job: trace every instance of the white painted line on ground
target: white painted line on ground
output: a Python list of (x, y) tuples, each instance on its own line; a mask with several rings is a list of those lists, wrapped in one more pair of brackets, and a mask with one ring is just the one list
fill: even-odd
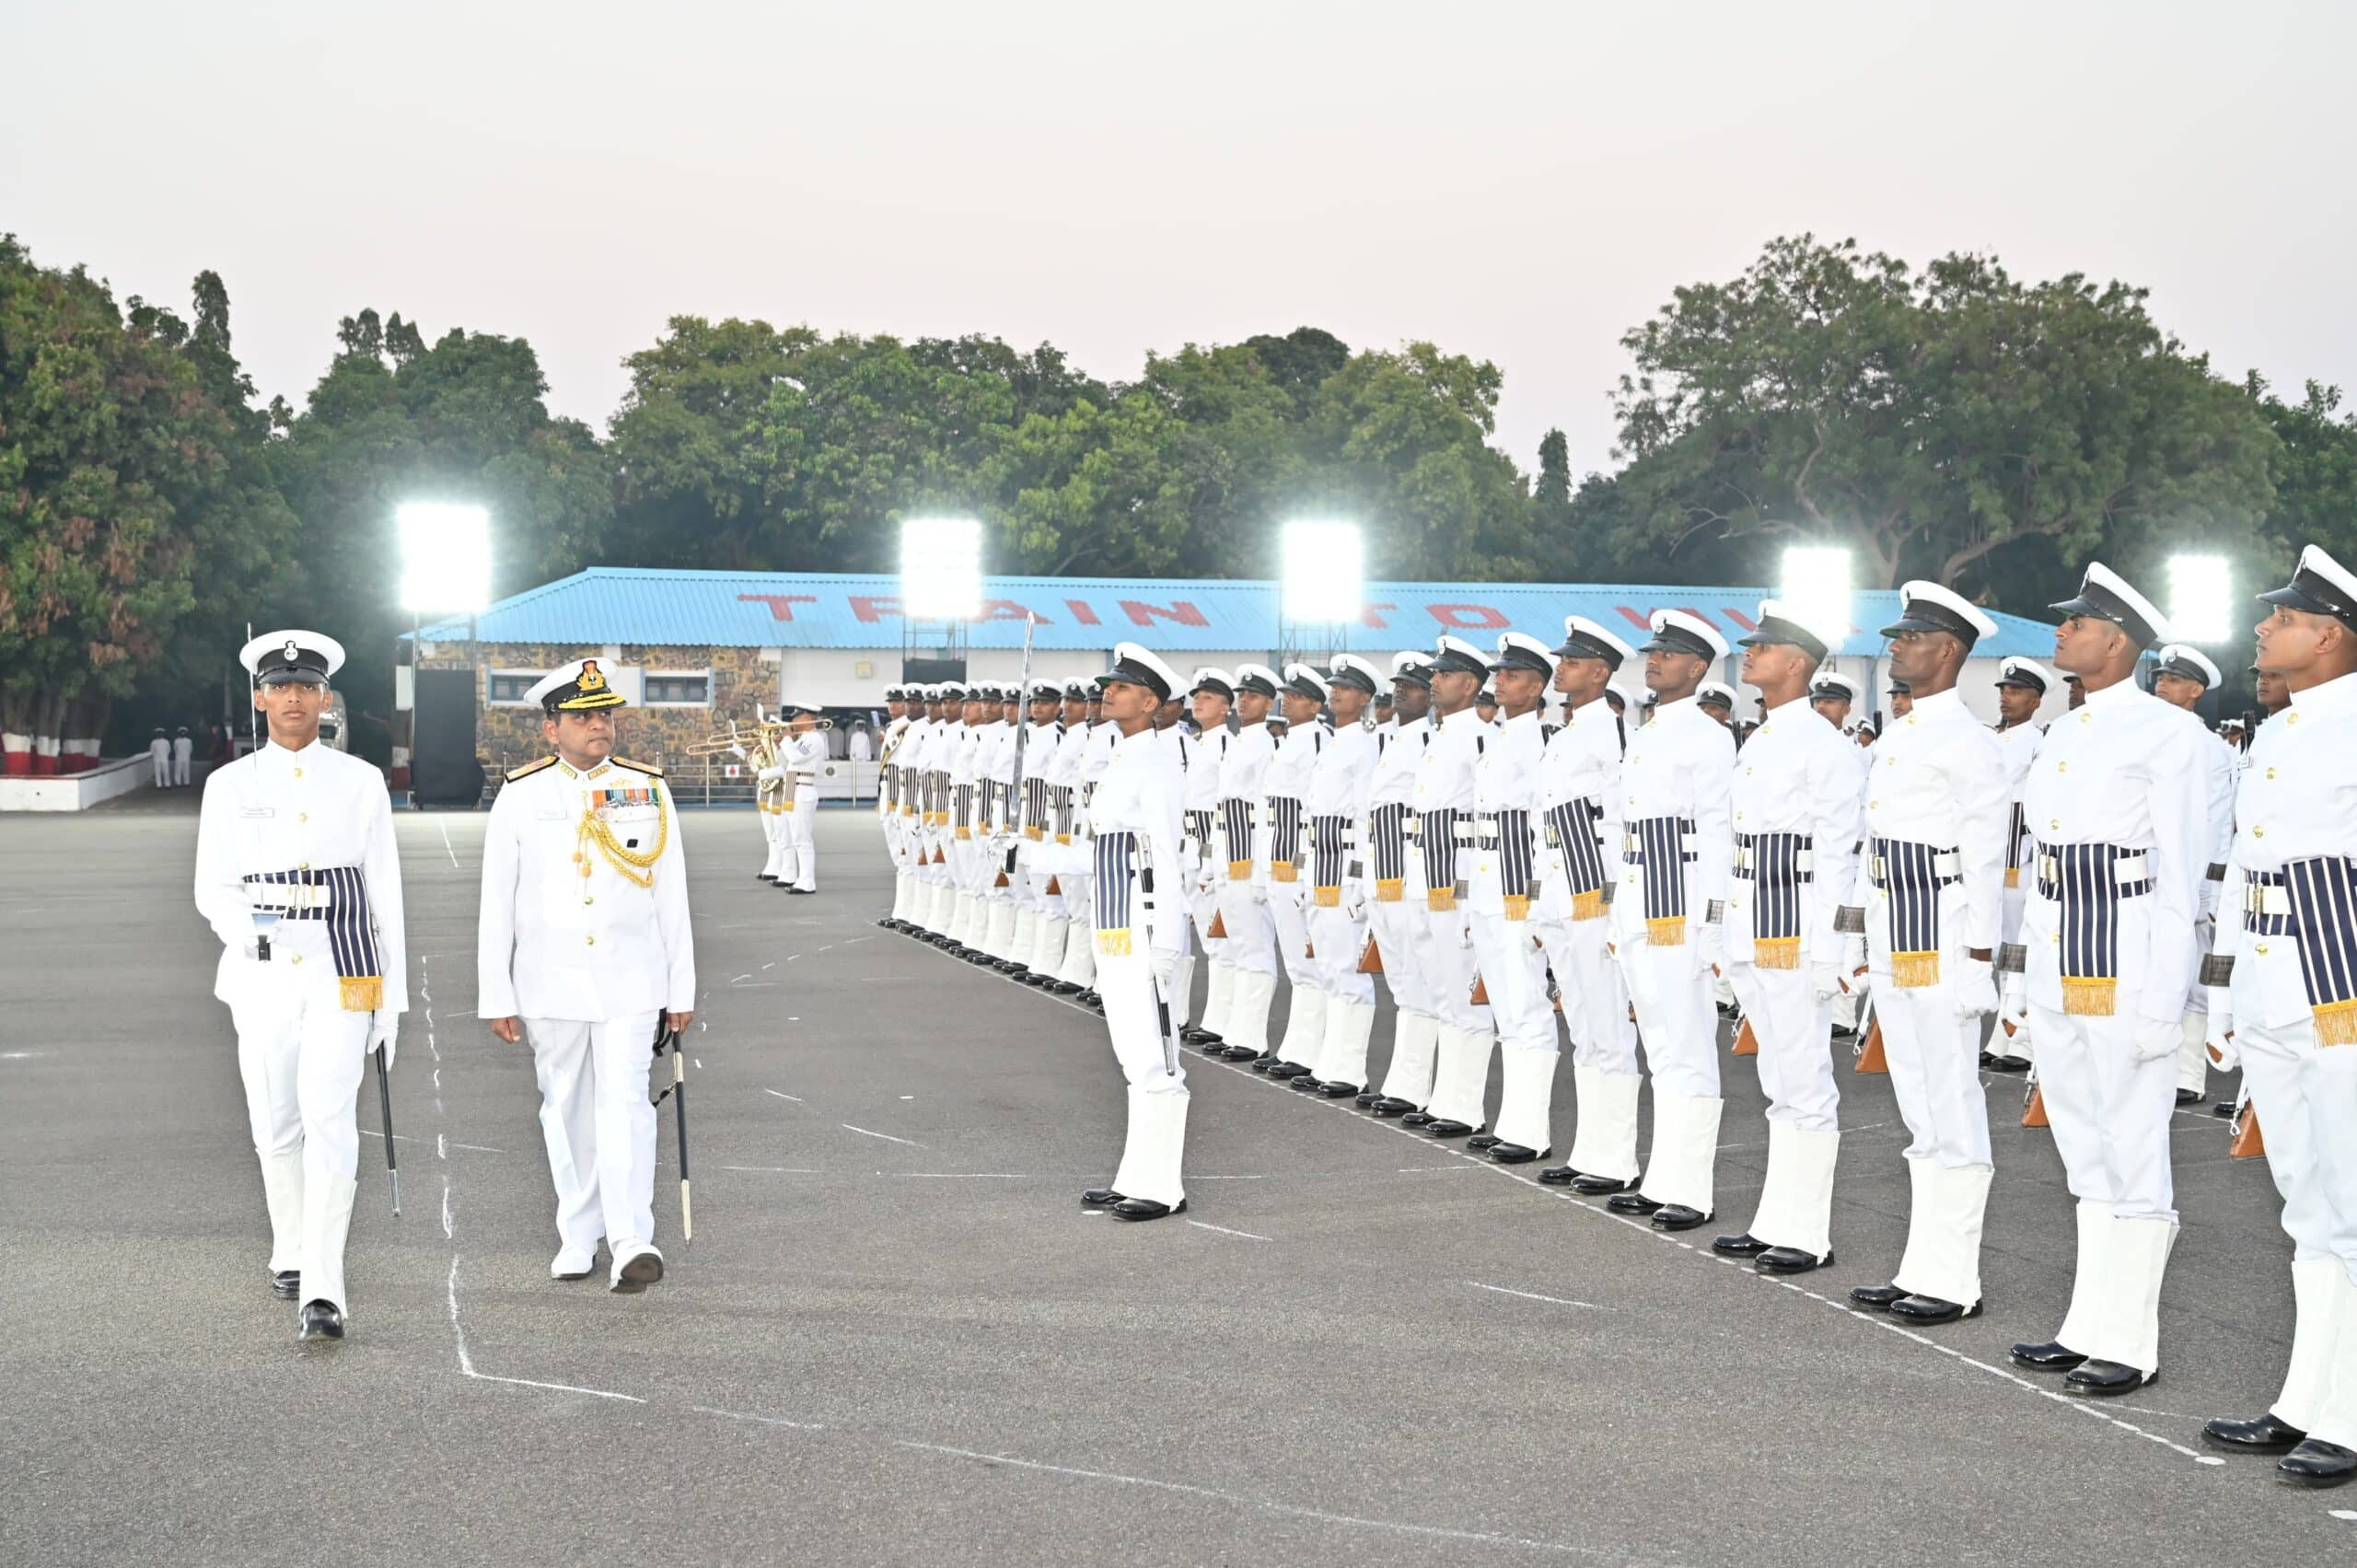
[(437, 1152), (437, 1159), (447, 1160), (447, 1148), (444, 1134), (438, 1132), (436, 1135)]
[(21, 1060), (29, 1059), (44, 1053), (29, 1051), (12, 1051), (0, 1053), (0, 1060)]
[(451, 1184), (447, 1174), (442, 1182), (441, 1225), (447, 1240), (454, 1238)]
[(447, 830), (447, 824), (437, 816), (436, 820), (437, 826), (447, 854), (454, 868), (459, 867), (459, 862), (451, 844)]
[(806, 1103), (797, 1098), (773, 1089), (764, 1087), (763, 1092), (776, 1098), (798, 1104)]
[(2337, 1519), (2346, 1521), (2357, 1521), (2357, 1510), (2348, 1509), (2334, 1509), (2328, 1511), (2328, 1516)]
[(908, 1139), (875, 1132), (848, 1123), (838, 1124), (847, 1130), (861, 1134), (908, 1146), (920, 1147), (924, 1146)]
[(1447, 1166), (1422, 1167), (1399, 1167), (1396, 1173), (1435, 1173), (1469, 1170), (1474, 1168), (1470, 1164), (1459, 1163)]
[(1465, 1283), (1471, 1287), (1504, 1295), (1550, 1304), (1602, 1311), (1615, 1310), (1576, 1299), (1560, 1298), (1469, 1280)]
[(505, 1150), (486, 1146), (467, 1144), (460, 1143), (452, 1143), (449, 1147), (474, 1152), (482, 1152), (506, 1154)]
[(775, 961), (772, 961), (764, 963), (761, 966), (761, 970), (766, 970), (775, 968)]
[[(378, 1131), (362, 1128), (360, 1132), (363, 1136), (381, 1139), (384, 1135)], [(410, 1135), (394, 1134), (394, 1142), (412, 1142), (417, 1141)]]
[(729, 983), (735, 985), (753, 978), (751, 972), (733, 977)]
[(481, 1373), (473, 1365), (460, 1320), (457, 1285), (459, 1260), (454, 1252), (447, 1282), (448, 1314), (454, 1334), (460, 1374), (466, 1379), (585, 1395), (612, 1400), (644, 1404), (647, 1402), (644, 1398), (609, 1390)]
[(712, 1414), (722, 1418), (770, 1426), (803, 1431), (825, 1431), (822, 1425), (718, 1409), (711, 1407), (690, 1407), (694, 1412)]
[(725, 1165), (719, 1168), (726, 1170), (754, 1173), (806, 1174), (825, 1174), (816, 1168), (752, 1167), (731, 1165)]
[(1263, 1242), (1271, 1241), (1271, 1237), (1228, 1228), (1189, 1218), (1186, 1223), (1196, 1227), (1225, 1235)]

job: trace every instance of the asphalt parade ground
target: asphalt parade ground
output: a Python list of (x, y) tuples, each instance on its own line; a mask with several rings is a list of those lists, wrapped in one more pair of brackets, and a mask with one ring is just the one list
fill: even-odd
[[(2006, 1362), (2008, 1345), (2057, 1329), (2071, 1281), (2072, 1214), (2049, 1135), (2019, 1129), (2020, 1080), (1988, 1080), (1998, 1164), (1984, 1257), (1987, 1316), (1918, 1334), (1845, 1307), (1846, 1287), (1887, 1279), (1904, 1242), (1903, 1133), (1884, 1077), (1844, 1074), (1835, 1267), (1782, 1283), (1713, 1257), (1708, 1239), (1748, 1222), (1768, 1143), (1749, 1063), (1727, 1060), (1716, 1225), (1672, 1238), (1463, 1152), (1191, 1053), (1188, 1213), (1132, 1226), (1078, 1207), (1118, 1158), (1123, 1090), (1097, 1016), (877, 928), (891, 883), (870, 816), (821, 814), (822, 893), (795, 899), (757, 881), (760, 828), (749, 810), (686, 815), (702, 994), (689, 1048), (696, 1241), (680, 1245), (672, 1119), (664, 1108), (656, 1206), (670, 1277), (641, 1296), (547, 1277), (556, 1239), (530, 1061), (475, 1019), (474, 929), (482, 815), (400, 813), (413, 999), (392, 1078), (404, 1213), (390, 1214), (374, 1083), (363, 1087), (361, 1183), (349, 1255), (352, 1339), (307, 1347), (265, 1283), (267, 1229), (226, 1010), (210, 996), (217, 946), (189, 900), (196, 815), (186, 800), (0, 823), (0, 1562), (894, 1563), (2151, 1563), (2357, 1561), (2357, 1495), (2282, 1487), (2270, 1464), (2205, 1454), (2202, 1419), (2258, 1413), (2277, 1391), (2291, 1336), (2288, 1249), (2263, 1161), (2234, 1161), (2207, 1102), (2176, 1122), (2181, 1234), (2162, 1302), (2163, 1377), (2122, 1402), (2082, 1402)], [(1557, 1156), (1572, 1125), (1568, 1071), (1557, 1091)]]

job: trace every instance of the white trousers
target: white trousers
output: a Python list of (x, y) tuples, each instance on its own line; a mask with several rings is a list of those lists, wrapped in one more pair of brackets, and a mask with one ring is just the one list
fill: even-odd
[(1371, 1007), (1375, 1001), (1374, 977), (1358, 971), (1368, 933), (1364, 912), (1356, 919), (1342, 906), (1318, 906), (1313, 903), (1306, 914), (1309, 943), (1315, 953), (1313, 963), (1318, 987), (1332, 1000)]
[(169, 755), (155, 755), (151, 753), (154, 787), (160, 789), (171, 786)]
[(1767, 1119), (1814, 1132), (1838, 1132), (1839, 1093), (1830, 1053), (1831, 1000), (1817, 998), (1808, 970), (1762, 970), (1751, 963), (1736, 960), (1726, 966), (1736, 995), (1759, 1045), (1755, 1060), (1762, 1089), (1768, 1100)]
[[(1897, 1103), (1911, 1136), (1906, 1153), (1910, 1159), (1931, 1159), (1950, 1169), (1992, 1167), (1986, 1099), (1978, 1076), (1979, 1019), (1960, 1019), (1947, 979), (1927, 986), (1898, 987), (1886, 970), (1872, 977), (1875, 1017), (1881, 1023), (1887, 1065)], [(1944, 956), (1943, 974), (1950, 968)]]
[(2176, 1220), (2169, 1144), (2175, 1106), (2177, 1024), (2154, 1024), (2131, 1011), (2112, 1016), (2076, 1016), (2049, 1010), (2033, 1002), (2031, 1011), (2039, 1045), (2038, 1075), (2046, 1109), (2071, 1192), (2083, 1201), (2105, 1204), (2116, 1220)]
[(356, 1179), (358, 1146), (356, 1098), (364, 1072), (370, 1014), (342, 1009), (333, 968), (315, 952), (304, 967), (286, 960), (247, 964), (243, 993), (232, 1008), (252, 1137), (261, 1161), (273, 1230), (272, 1271), (301, 1271), (300, 1302), (326, 1300), (342, 1312), (347, 1307), (343, 1258)]
[(1637, 1027), (1629, 1016), (1630, 1000), (1622, 974), (1608, 948), (1608, 921), (1600, 917), (1580, 922), (1539, 921), (1535, 927), (1562, 996), (1563, 1016), (1575, 1063), (1619, 1076), (1639, 1074)]
[(191, 784), (192, 759), (175, 755), (172, 765), (172, 782), (175, 786), (187, 786)]
[(1276, 933), (1264, 890), (1248, 881), (1221, 880), (1218, 884), (1217, 908), (1225, 932), (1225, 961), (1239, 971), (1276, 976), (1280, 971)]
[(1124, 1156), (1112, 1187), (1124, 1196), (1176, 1205), (1185, 1200), (1182, 1173), (1185, 1108), (1190, 1096), (1177, 1037), (1178, 1009), (1156, 996), (1149, 950), (1143, 943), (1127, 954), (1097, 954), (1094, 986), (1100, 996), (1112, 1048), (1129, 1086), (1129, 1121)]
[(1659, 1095), (1667, 1094), (1696, 1099), (1717, 1100), (1721, 1094), (1716, 1040), (1717, 1024), (1712, 982), (1707, 969), (1699, 969), (1690, 945), (1655, 947), (1641, 932), (1617, 940), (1619, 964), (1633, 1003), (1643, 1040), (1645, 1065)]
[(542, 1099), (540, 1121), (557, 1201), (556, 1227), (566, 1249), (593, 1251), (601, 1235), (618, 1256), (630, 1246), (654, 1242), (653, 1187), (657, 1121), (648, 1092), (656, 1014), (645, 1013), (603, 1021), (524, 1019)]
[(816, 891), (815, 819), (819, 795), (815, 784), (802, 784), (792, 787), (787, 809), (781, 818), (781, 828), (786, 843), (780, 877), (805, 891)]

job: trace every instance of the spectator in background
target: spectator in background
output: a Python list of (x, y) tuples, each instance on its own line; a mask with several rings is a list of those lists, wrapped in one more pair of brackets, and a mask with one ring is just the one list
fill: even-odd
[(853, 722), (846, 745), (848, 760), (857, 762), (874, 761), (876, 755), (874, 734), (865, 718)]

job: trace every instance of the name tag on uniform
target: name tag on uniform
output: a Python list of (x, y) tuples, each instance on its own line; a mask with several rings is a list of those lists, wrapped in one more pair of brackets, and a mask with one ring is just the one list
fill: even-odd
[(567, 819), (570, 814), (563, 805), (537, 808), (533, 813), (535, 820), (551, 821), (563, 821)]
[(240, 817), (247, 819), (272, 819), (277, 815), (275, 807), (264, 806), (248, 806), (240, 809)]

